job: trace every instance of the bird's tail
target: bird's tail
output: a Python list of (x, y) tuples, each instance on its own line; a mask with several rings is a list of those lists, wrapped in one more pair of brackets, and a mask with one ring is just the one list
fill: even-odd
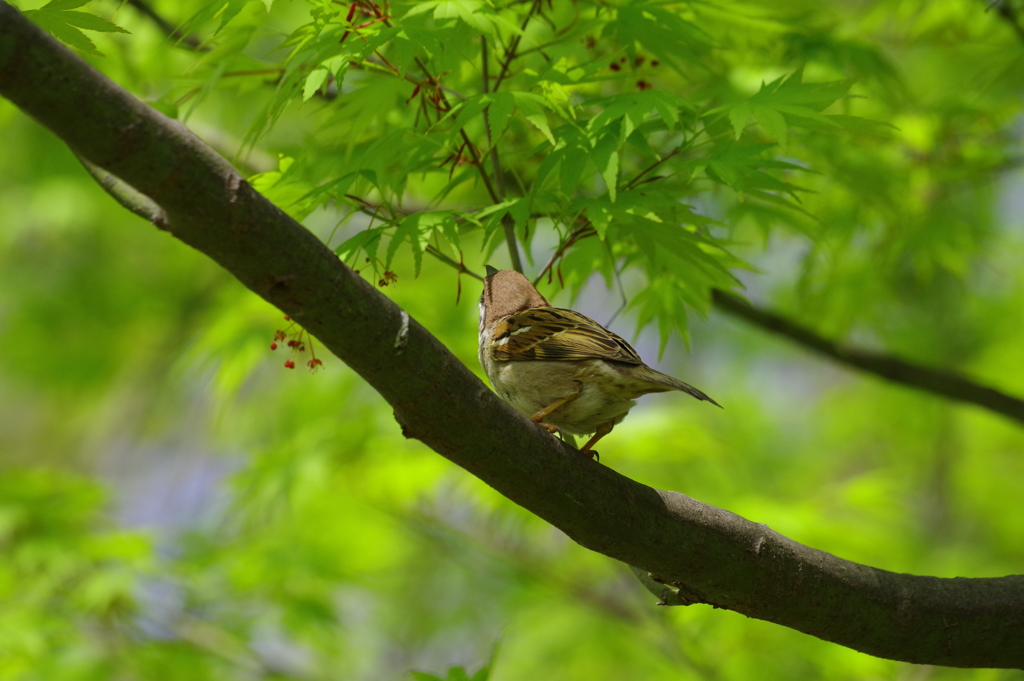
[(662, 392), (672, 390), (676, 390), (684, 392), (699, 400), (707, 401), (721, 408), (720, 404), (700, 390), (682, 381), (644, 365), (640, 370), (636, 376), (653, 384), (666, 386), (663, 390), (653, 390), (650, 392)]

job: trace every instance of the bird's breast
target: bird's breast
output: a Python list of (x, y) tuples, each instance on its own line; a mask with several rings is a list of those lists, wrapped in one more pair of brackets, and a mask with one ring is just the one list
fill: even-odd
[(491, 382), (498, 394), (522, 414), (529, 417), (562, 399), (573, 398), (551, 413), (546, 421), (571, 434), (578, 435), (594, 432), (598, 426), (609, 421), (620, 422), (635, 402), (608, 381), (607, 368), (602, 360), (560, 361), (531, 360), (525, 361), (497, 361), (486, 352), (482, 352), (481, 360)]

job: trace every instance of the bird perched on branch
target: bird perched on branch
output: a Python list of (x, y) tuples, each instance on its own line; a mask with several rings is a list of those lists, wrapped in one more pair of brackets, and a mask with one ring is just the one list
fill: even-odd
[(479, 355), (482, 366), (498, 394), (521, 413), (553, 433), (560, 431), (573, 435), (594, 434), (579, 451), (595, 457), (594, 444), (620, 423), (635, 404), (635, 398), (648, 393), (677, 390), (719, 406), (715, 401), (696, 388), (647, 366), (627, 342), (589, 318), (575, 311), (553, 307), (523, 275), (513, 270), (497, 270), (488, 265), (480, 304)]

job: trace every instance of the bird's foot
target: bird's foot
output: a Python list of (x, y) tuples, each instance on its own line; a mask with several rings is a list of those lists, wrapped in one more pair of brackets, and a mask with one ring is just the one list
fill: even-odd
[(600, 460), (598, 452), (592, 448), (601, 438), (610, 433), (614, 426), (614, 422), (610, 421), (600, 425), (597, 429), (596, 432), (584, 445), (579, 451), (592, 457), (597, 461)]
[(539, 421), (535, 421), (539, 425), (546, 429), (549, 433), (553, 434), (558, 434), (561, 430), (556, 426), (547, 422)]

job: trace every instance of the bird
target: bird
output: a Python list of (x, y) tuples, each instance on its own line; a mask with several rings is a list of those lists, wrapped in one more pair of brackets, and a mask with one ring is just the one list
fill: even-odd
[(480, 302), (479, 337), (479, 359), (488, 378), (499, 396), (521, 413), (553, 434), (559, 431), (573, 435), (594, 434), (579, 451), (592, 457), (599, 457), (593, 446), (624, 419), (638, 397), (647, 393), (681, 391), (720, 407), (716, 401), (697, 388), (647, 366), (636, 352), (625, 340), (579, 312), (553, 307), (524, 275), (514, 270), (498, 270), (488, 265)]

